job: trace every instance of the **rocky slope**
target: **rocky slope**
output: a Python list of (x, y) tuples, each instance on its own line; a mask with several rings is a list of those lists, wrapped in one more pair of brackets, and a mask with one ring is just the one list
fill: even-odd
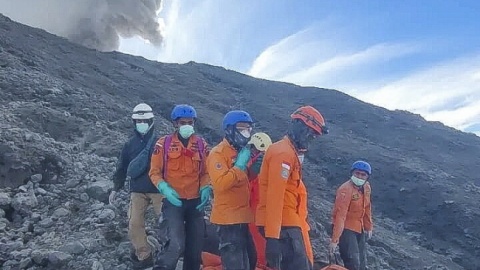
[(308, 154), (305, 166), (305, 181), (309, 189), (312, 236), (317, 260), (325, 260), (331, 206), (335, 190), (348, 176), (348, 168), (353, 161), (361, 158), (370, 161), (374, 168), (372, 183), (376, 230), (369, 249), (370, 269), (480, 269), (480, 234), (478, 206), (480, 180), (476, 171), (480, 168), (480, 138), (435, 123), (427, 122), (417, 115), (401, 111), (389, 111), (360, 101), (334, 90), (302, 87), (252, 78), (223, 68), (194, 63), (184, 65), (159, 63), (118, 53), (102, 53), (84, 48), (43, 31), (22, 25), (0, 15), (0, 265), (5, 269), (129, 269), (128, 255), (129, 245), (126, 233), (126, 210), (127, 197), (124, 193), (116, 206), (106, 205), (108, 193), (112, 186), (110, 178), (121, 146), (131, 131), (130, 111), (136, 103), (147, 101), (156, 111), (156, 127), (159, 134), (171, 131), (168, 116), (174, 104), (189, 103), (197, 108), (200, 118), (197, 129), (213, 145), (221, 139), (220, 122), (226, 110), (241, 108), (248, 110), (258, 122), (257, 129), (269, 132), (275, 141), (283, 135), (290, 112), (300, 105), (309, 104), (317, 107), (326, 117), (331, 133), (321, 138)]

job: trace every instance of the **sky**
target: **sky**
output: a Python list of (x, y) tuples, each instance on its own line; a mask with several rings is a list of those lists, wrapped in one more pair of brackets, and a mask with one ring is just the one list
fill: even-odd
[(480, 43), (478, 11), (480, 7), (480, 1), (472, 0), (416, 0), (370, 0), (366, 1), (338, 0), (306, 0), (298, 1), (276, 0), (164, 0), (157, 16), (164, 41), (160, 47), (152, 45), (140, 37), (121, 38), (118, 51), (141, 56), (148, 59), (171, 63), (185, 63), (191, 61), (220, 66), (260, 78), (294, 83), (303, 86), (313, 86), (338, 90), (369, 103), (391, 109), (407, 110), (421, 115), (427, 120), (438, 121), (455, 128), (480, 135)]

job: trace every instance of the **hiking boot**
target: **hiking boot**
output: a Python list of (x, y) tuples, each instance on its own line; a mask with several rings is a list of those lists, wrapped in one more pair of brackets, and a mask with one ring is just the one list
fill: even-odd
[(153, 257), (151, 254), (150, 256), (143, 260), (138, 260), (135, 255), (135, 260), (132, 260), (133, 265), (133, 269), (137, 270), (144, 269), (148, 268), (153, 267)]

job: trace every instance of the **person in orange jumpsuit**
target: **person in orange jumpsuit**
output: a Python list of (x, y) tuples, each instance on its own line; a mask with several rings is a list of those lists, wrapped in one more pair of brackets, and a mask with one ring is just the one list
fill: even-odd
[(247, 112), (239, 110), (235, 110), (227, 113), (224, 117), (222, 125), (225, 135), (224, 139), (212, 149), (207, 159), (207, 169), (211, 179), (214, 198), (211, 211), (210, 222), (216, 225), (219, 239), (219, 249), (223, 270), (240, 269), (255, 269), (257, 260), (254, 243), (248, 226), (253, 220), (253, 214), (250, 207), (250, 189), (248, 173), (248, 164), (251, 159), (251, 152), (250, 147), (246, 147), (251, 136), (253, 120)]
[(291, 115), (292, 120), (289, 126), (287, 134), (284, 138), (270, 146), (265, 153), (259, 176), (259, 204), (257, 208), (255, 221), (266, 241), (266, 254), (267, 266), (274, 269), (291, 270), (311, 270), (313, 266), (308, 257), (305, 238), (305, 230), (308, 234), (306, 222), (307, 209), (306, 196), (306, 189), (302, 180), (302, 163), (310, 142), (317, 137), (328, 133), (323, 116), (314, 108), (310, 106), (303, 106), (294, 111)]
[(184, 269), (200, 269), (202, 248), (205, 230), (204, 214), (204, 207), (210, 201), (211, 191), (210, 180), (206, 168), (205, 161), (208, 155), (207, 144), (204, 139), (195, 134), (194, 126), (197, 115), (195, 110), (191, 105), (182, 104), (174, 107), (171, 114), (171, 119), (176, 129), (174, 133), (163, 137), (157, 141), (152, 155), (149, 175), (152, 182), (164, 197), (162, 212), (160, 219), (159, 240), (166, 245), (155, 257), (153, 270), (174, 270), (180, 257), (184, 255)]
[(371, 205), (371, 188), (368, 180), (371, 174), (371, 168), (370, 164), (364, 161), (355, 161), (351, 168), (351, 178), (340, 186), (337, 190), (336, 195), (335, 202), (332, 213), (333, 230), (329, 249), (332, 255), (335, 251), (338, 244), (340, 255), (346, 268), (350, 270), (362, 270), (366, 269), (366, 237), (371, 238), (373, 227)]

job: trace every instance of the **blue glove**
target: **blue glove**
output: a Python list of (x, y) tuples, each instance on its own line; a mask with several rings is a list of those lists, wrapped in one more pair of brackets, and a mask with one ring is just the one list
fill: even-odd
[(251, 152), (249, 148), (245, 147), (244, 146), (239, 152), (236, 158), (236, 160), (234, 164), (234, 166), (244, 171), (246, 171), (247, 167), (247, 164), (251, 157)]
[(210, 201), (210, 196), (212, 191), (212, 187), (208, 185), (205, 186), (200, 189), (200, 192), (201, 202), (196, 208), (197, 210), (202, 211), (207, 203)]
[(157, 188), (160, 192), (163, 196), (164, 195), (167, 200), (172, 204), (178, 207), (182, 206), (182, 202), (179, 198), (179, 196), (178, 194), (167, 182), (163, 181), (157, 184)]
[(251, 166), (250, 169), (253, 174), (258, 175), (260, 171), (263, 160), (264, 155), (263, 153), (259, 155), (255, 161)]

